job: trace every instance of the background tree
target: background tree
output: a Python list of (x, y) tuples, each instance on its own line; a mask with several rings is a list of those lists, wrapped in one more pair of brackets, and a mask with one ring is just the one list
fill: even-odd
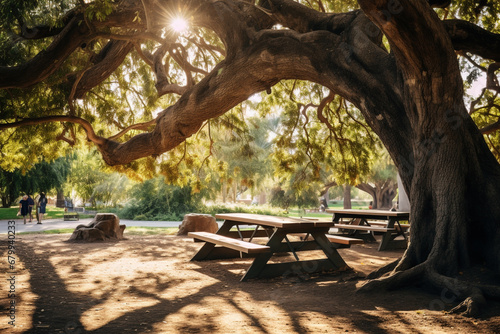
[(21, 177), (19, 176), (20, 172), (18, 171), (10, 172), (0, 169), (0, 194), (3, 208), (10, 208), (13, 204), (17, 204), (16, 201), (19, 197), (20, 191), (20, 183), (16, 181)]
[(88, 151), (90, 152), (79, 151), (75, 155), (71, 163), (71, 167), (65, 188), (65, 197), (72, 197), (73, 192), (85, 203), (90, 202), (94, 208), (96, 204), (97, 197), (93, 196), (95, 192), (95, 188), (100, 184), (106, 181), (109, 175), (101, 170), (101, 162), (96, 155), (96, 152)]
[(301, 207), (314, 208), (319, 207), (318, 197), (325, 195), (329, 187), (339, 184), (357, 184), (366, 177), (377, 158), (375, 152), (381, 145), (364, 121), (358, 110), (341, 97), (330, 94), (321, 86), (301, 81), (286, 81), (274, 86), (272, 94), (264, 98), (262, 103), (258, 106), (261, 115), (280, 114), (281, 126), (277, 129), (272, 154), (275, 172), (280, 182), (280, 189), (284, 191), (287, 205), (297, 205)]
[(124, 175), (115, 172), (110, 174), (109, 174), (99, 183), (94, 187), (92, 195), (92, 199), (97, 202), (101, 203), (102, 206), (107, 207), (116, 207), (123, 204), (129, 199), (127, 194), (129, 189), (132, 185), (128, 178)]
[[(245, 121), (244, 115), (239, 117), (235, 115), (238, 119), (229, 120), (225, 117), (219, 117), (220, 121), (226, 125), (220, 127), (218, 132), (213, 136), (214, 144), (213, 148), (214, 154), (214, 159), (224, 166), (223, 171), (219, 171), (220, 187), (224, 203), (228, 194), (232, 194), (232, 201), (236, 201), (238, 196), (248, 190), (251, 192), (252, 197), (258, 194), (262, 189), (263, 184), (271, 175), (271, 163), (270, 159), (271, 147), (271, 142), (268, 138), (272, 122), (268, 120), (254, 117), (247, 117)], [(232, 124), (229, 128), (228, 124), (228, 120)]]
[(371, 195), (372, 197), (372, 209), (391, 209), (393, 206), (393, 199), (396, 197), (398, 188), (397, 179), (397, 171), (386, 151), (379, 150), (378, 158), (367, 177), (360, 183), (356, 185), (357, 188)]
[[(280, 115), (281, 125), (274, 140), (273, 159), (275, 169), (278, 176), (285, 179), (294, 178), (293, 186), (297, 189), (307, 188), (311, 183), (322, 184), (333, 181), (337, 184), (349, 183), (354, 184), (359, 183), (361, 177), (367, 174), (375, 158), (373, 153), (379, 143), (356, 109), (341, 97), (331, 94), (321, 86), (301, 81), (281, 82), (273, 88), (273, 93), (266, 98), (273, 102), (261, 103), (261, 116), (274, 112)], [(273, 109), (265, 107), (273, 104)]]
[(23, 194), (29, 194), (33, 197), (41, 192), (49, 192), (55, 190), (61, 189), (66, 180), (69, 170), (69, 160), (65, 157), (61, 157), (51, 162), (43, 161), (36, 164), (28, 171), (24, 173), (19, 169), (15, 169), (11, 172), (0, 169), (0, 195), (2, 199), (2, 207), (6, 208), (16, 204), (17, 199)]
[[(44, 132), (46, 140), (57, 148), (59, 138), (68, 143), (76, 142), (81, 128), (109, 165), (125, 165), (131, 170), (157, 166), (151, 161), (162, 153), (161, 170), (168, 175), (184, 153), (182, 144), (208, 123), (258, 92), (269, 91), (283, 79), (295, 79), (317, 83), (329, 92), (318, 106), (323, 106), (333, 97), (340, 96), (355, 106), (386, 147), (398, 170), (411, 203), (411, 243), (403, 257), (386, 277), (369, 282), (364, 288), (394, 287), (422, 281), (440, 288), (454, 286), (456, 295), (467, 300), (458, 308), (470, 313), (483, 296), (500, 297), (500, 286), (482, 284), (468, 279), (454, 280), (460, 271), (482, 272), (478, 267), (500, 272), (500, 167), (464, 104), (464, 88), (456, 53), (480, 57), (488, 67), (488, 90), (498, 89), (494, 79), (500, 57), (500, 35), (494, 30), (499, 10), (495, 2), (463, 1), (443, 10), (451, 1), (433, 0), (358, 0), (359, 10), (354, 2), (317, 1), (313, 3), (287, 0), (234, 1), (172, 0), (148, 2), (133, 0), (112, 1), (104, 0), (97, 2), (67, 2), (68, 11), (60, 10), (61, 6), (46, 8), (43, 1), (16, 2), (6, 1), (0, 10), (2, 62), (0, 76), (3, 128), (2, 141), (32, 142), (34, 130)], [(192, 26), (188, 33), (167, 29), (168, 19), (180, 15), (188, 17)], [(159, 105), (169, 106), (156, 114)]]

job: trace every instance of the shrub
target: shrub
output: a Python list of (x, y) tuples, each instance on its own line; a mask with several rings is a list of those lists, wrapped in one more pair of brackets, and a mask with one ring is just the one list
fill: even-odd
[(195, 202), (191, 192), (191, 187), (185, 187), (183, 188), (165, 184), (163, 177), (158, 177), (134, 186), (131, 190), (131, 197), (133, 198), (123, 209), (119, 210), (119, 216), (124, 219), (143, 220), (177, 220), (186, 213), (191, 212), (196, 208)]

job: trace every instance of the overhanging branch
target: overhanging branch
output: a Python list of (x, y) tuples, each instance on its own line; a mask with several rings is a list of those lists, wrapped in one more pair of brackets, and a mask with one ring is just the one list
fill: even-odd
[(70, 78), (69, 80), (72, 84), (75, 83), (75, 90), (73, 96), (76, 98), (81, 98), (90, 90), (105, 80), (120, 66), (127, 55), (134, 46), (132, 42), (111, 40), (94, 59), (95, 63), (96, 64), (86, 69), (80, 78), (76, 77)]
[(58, 122), (68, 122), (78, 124), (82, 126), (86, 132), (88, 140), (98, 145), (103, 144), (105, 140), (103, 137), (96, 135), (92, 126), (88, 121), (79, 117), (73, 116), (67, 116), (62, 115), (58, 116), (51, 116), (36, 118), (25, 119), (11, 123), (4, 123), (0, 124), (0, 130), (3, 130), (11, 128), (15, 128), (23, 126), (29, 126), (47, 123)]
[(54, 40), (50, 46), (45, 50), (41, 52), (31, 60), (21, 65), (13, 67), (0, 67), (0, 89), (13, 88), (23, 88), (37, 83), (45, 79), (55, 72), (63, 63), (66, 58), (78, 47), (90, 37), (88, 36), (89, 30), (85, 25), (81, 25), (81, 17), (75, 16)]
[(495, 123), (491, 124), (488, 125), (480, 129), (480, 132), (484, 135), (490, 134), (498, 130), (500, 130), (500, 119), (498, 119)]
[(107, 139), (112, 140), (114, 140), (119, 138), (125, 134), (129, 131), (134, 130), (140, 130), (147, 131), (151, 126), (155, 124), (156, 120), (157, 119), (153, 119), (153, 120), (146, 122), (134, 124), (124, 129), (115, 135), (112, 136)]
[(462, 20), (446, 20), (442, 22), (452, 41), (455, 50), (459, 51), (468, 52), (482, 57), (483, 58), (493, 60), (499, 62), (500, 60), (500, 34), (496, 34), (488, 31), (472, 23)]

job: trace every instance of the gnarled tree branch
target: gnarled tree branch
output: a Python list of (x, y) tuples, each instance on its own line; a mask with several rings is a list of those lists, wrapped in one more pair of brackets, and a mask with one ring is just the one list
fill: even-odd
[(85, 24), (81, 24), (82, 16), (75, 16), (55, 39), (47, 49), (41, 52), (30, 61), (14, 67), (0, 67), (0, 89), (11, 88), (23, 88), (37, 83), (45, 79), (56, 71), (62, 64), (65, 59), (77, 48), (89, 39), (89, 31)]
[(490, 59), (496, 61), (500, 61), (500, 35), (488, 31), (472, 23), (462, 20), (452, 19), (454, 20), (447, 20), (443, 21), (444, 26), (453, 43), (455, 50), (459, 51), (468, 52), (482, 57), (486, 59)]
[(78, 124), (82, 126), (86, 132), (88, 140), (98, 145), (103, 144), (105, 139), (96, 134), (91, 124), (86, 120), (82, 118), (74, 116), (67, 116), (61, 115), (59, 116), (51, 116), (36, 118), (25, 119), (11, 123), (4, 123), (0, 124), (0, 130), (19, 127), (23, 126), (36, 125), (45, 123), (58, 122), (67, 122), (74, 123)]
[(130, 126), (127, 127), (118, 133), (108, 138), (110, 140), (114, 140), (119, 138), (128, 132), (132, 130), (140, 130), (147, 131), (151, 126), (155, 124), (156, 120), (155, 119), (150, 121), (141, 123), (134, 124)]
[[(81, 98), (90, 90), (105, 80), (115, 71), (117, 67), (121, 65), (124, 59), (133, 47), (133, 43), (125, 41), (117, 41), (113, 40), (108, 43), (94, 59), (95, 64), (89, 68), (85, 69), (83, 76), (77, 82), (74, 94), (75, 99)], [(77, 79), (69, 77), (69, 82), (73, 84)]]

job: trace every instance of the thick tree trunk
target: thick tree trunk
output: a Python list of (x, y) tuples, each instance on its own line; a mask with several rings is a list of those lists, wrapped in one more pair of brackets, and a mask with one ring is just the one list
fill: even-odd
[(222, 183), (222, 190), (221, 188), (222, 196), (222, 202), (225, 203), (227, 202), (227, 198), (228, 188), (227, 180), (224, 179)]
[(2, 206), (2, 208), (9, 208), (11, 205), (11, 201), (9, 197), (10, 196), (1, 196)]
[(65, 203), (64, 193), (62, 189), (58, 189), (57, 192), (56, 207), (63, 208), (64, 208), (66, 204)]
[(351, 186), (348, 184), (347, 184), (343, 186), (344, 190), (343, 197), (344, 197), (343, 204), (344, 209), (350, 209), (352, 208), (351, 197)]
[[(500, 272), (500, 167), (487, 147), (477, 128), (468, 115), (463, 102), (463, 90), (456, 56), (448, 36), (442, 24), (424, 1), (401, 1), (401, 7), (389, 17), (383, 10), (389, 8), (390, 1), (367, 1), (359, 1), (362, 9), (386, 33), (403, 77), (405, 115), (409, 119), (412, 150), (405, 152), (397, 149), (398, 145), (389, 141), (384, 142), (399, 168), (400, 173), (411, 202), (411, 221), (410, 244), (403, 258), (389, 278), (369, 283), (365, 289), (380, 285), (391, 286), (408, 283), (417, 277), (443, 287), (461, 271), (483, 264), (496, 272)], [(472, 288), (466, 285), (457, 285), (456, 294), (471, 294)], [(498, 288), (482, 290), (485, 294), (496, 295), (500, 293)]]
[(377, 196), (379, 199), (379, 208), (382, 209), (391, 209), (393, 206), (393, 199), (395, 198), (397, 189), (397, 184), (393, 182), (395, 181), (390, 180), (386, 180), (382, 185), (377, 185), (377, 189), (378, 193)]
[(376, 182), (373, 186), (369, 184), (363, 183), (357, 185), (356, 187), (372, 196), (371, 209), (391, 209), (393, 205), (392, 206), (392, 201), (396, 195), (396, 191), (397, 187), (392, 180), (387, 180), (383, 182)]

